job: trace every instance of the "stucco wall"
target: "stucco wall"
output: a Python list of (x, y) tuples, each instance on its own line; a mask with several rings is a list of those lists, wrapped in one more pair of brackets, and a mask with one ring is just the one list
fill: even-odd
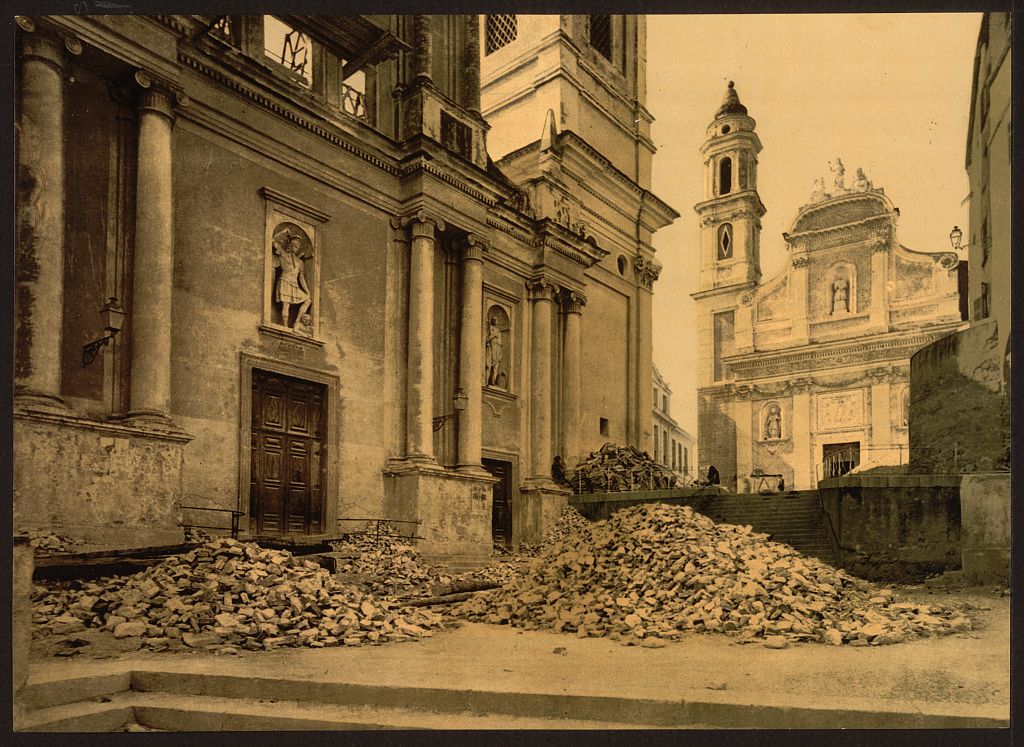
[(960, 488), (962, 564), (965, 578), (970, 582), (979, 583), (1008, 582), (1010, 568), (1011, 520), (1010, 516), (1011, 482), (1010, 473), (963, 475)]
[(911, 582), (961, 567), (960, 547), (961, 521), (958, 479), (954, 476), (852, 476), (822, 481), (820, 488), (826, 510), (839, 541), (839, 565), (854, 574), (866, 579)]
[[(635, 338), (630, 329), (630, 299), (604, 284), (592, 283), (586, 289), (588, 299), (581, 318), (581, 387), (580, 444), (584, 455), (608, 442), (619, 444), (629, 444), (628, 403), (630, 399), (630, 340)], [(600, 421), (602, 417), (609, 420), (609, 432), (606, 437), (600, 433)], [(643, 386), (650, 390), (650, 375), (648, 370)], [(650, 429), (649, 418), (645, 418)]]
[(181, 542), (177, 508), (182, 488), (182, 443), (144, 434), (127, 428), (70, 417), (38, 417), (19, 415), (14, 419), (14, 527), (21, 531), (46, 528), (77, 539), (117, 546), (140, 546)]
[(1001, 390), (1003, 361), (995, 320), (989, 320), (942, 338), (923, 348), (911, 358), (911, 374), (909, 416), (910, 461), (913, 470), (926, 470), (967, 472), (1008, 468), (1009, 451), (1009, 400), (1007, 392)]

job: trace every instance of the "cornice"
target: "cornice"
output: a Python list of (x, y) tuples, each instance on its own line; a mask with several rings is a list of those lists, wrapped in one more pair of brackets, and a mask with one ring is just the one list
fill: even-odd
[(414, 162), (401, 167), (398, 171), (399, 179), (406, 179), (421, 173), (428, 174), (468, 195), (488, 207), (496, 206), (497, 200), (474, 188), (465, 182), (457, 178), (447, 171), (439, 168), (425, 159), (419, 158)]

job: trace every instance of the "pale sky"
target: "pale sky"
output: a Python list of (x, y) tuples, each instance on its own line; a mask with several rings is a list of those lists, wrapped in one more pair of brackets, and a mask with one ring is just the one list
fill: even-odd
[(781, 272), (785, 256), (782, 232), (787, 231), (819, 175), (832, 183), (828, 162), (841, 157), (849, 186), (858, 166), (901, 210), (896, 236), (904, 246), (923, 251), (950, 250), (949, 233), (955, 223), (967, 232), (967, 204), (961, 205), (969, 190), (964, 164), (972, 69), (981, 14), (838, 14), (830, 15), (728, 15), (648, 16), (648, 107), (653, 114), (652, 137), (658, 149), (653, 164), (653, 192), (682, 214), (673, 225), (654, 234), (658, 260), (664, 265), (654, 293), (654, 362), (673, 389), (672, 416), (696, 437), (696, 305), (689, 295), (697, 289), (700, 233), (693, 205), (703, 199), (703, 164), (698, 150), (730, 79), (756, 125), (763, 147), (758, 162), (758, 192), (768, 211), (762, 220), (761, 265), (764, 281)]

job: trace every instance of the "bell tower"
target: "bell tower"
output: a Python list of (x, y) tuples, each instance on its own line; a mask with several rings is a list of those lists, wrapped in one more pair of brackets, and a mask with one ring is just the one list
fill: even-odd
[(757, 156), (763, 147), (755, 131), (756, 121), (747, 115), (747, 108), (740, 102), (734, 83), (730, 80), (724, 99), (707, 131), (707, 138), (701, 149), (705, 167), (704, 200), (694, 207), (701, 221), (701, 253), (700, 292), (720, 289), (741, 290), (736, 286), (759, 283), (761, 276), (759, 261), (760, 218), (767, 212), (757, 193)]

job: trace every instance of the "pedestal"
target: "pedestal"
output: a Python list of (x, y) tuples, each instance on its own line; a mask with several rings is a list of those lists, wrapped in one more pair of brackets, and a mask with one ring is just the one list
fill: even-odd
[(513, 544), (517, 545), (523, 543), (536, 544), (541, 542), (547, 532), (555, 526), (563, 510), (567, 506), (571, 491), (550, 481), (532, 480), (520, 486), (520, 499), (513, 504)]

